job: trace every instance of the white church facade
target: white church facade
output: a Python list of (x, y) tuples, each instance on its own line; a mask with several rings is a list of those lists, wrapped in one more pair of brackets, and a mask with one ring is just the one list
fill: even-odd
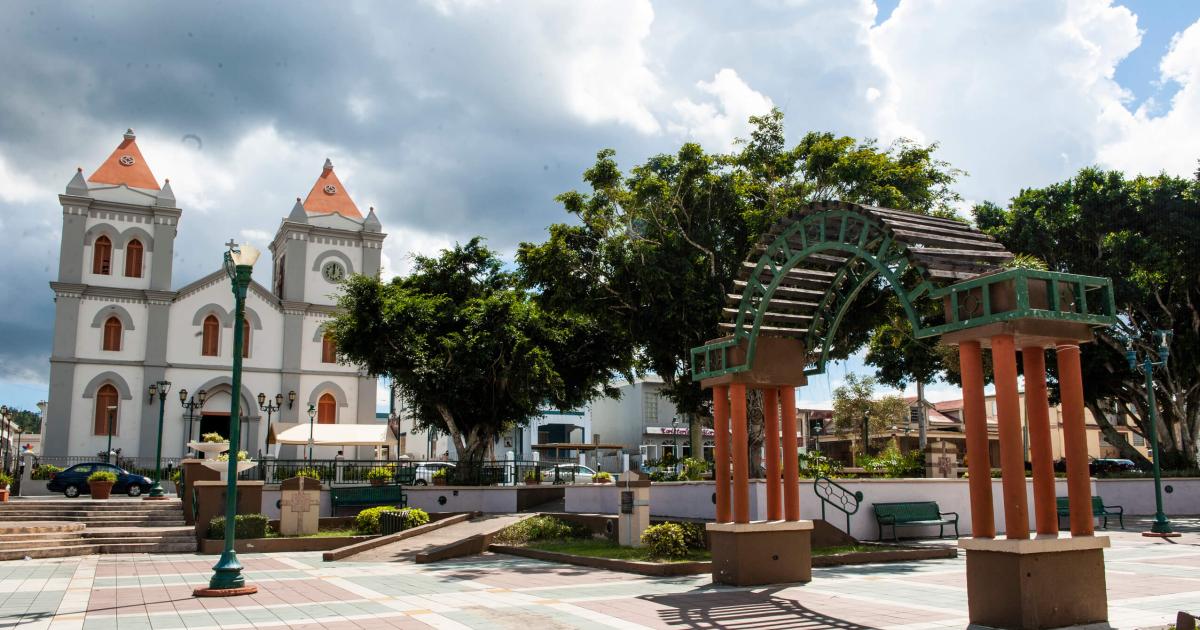
[[(324, 328), (336, 311), (333, 300), (339, 282), (350, 274), (378, 275), (385, 236), (373, 208), (364, 216), (343, 187), (328, 159), (308, 196), (283, 219), (265, 257), (257, 263), (246, 303), (243, 385), (240, 392), (231, 391), (233, 304), (230, 282), (219, 265), (220, 243), (212, 243), (215, 271), (182, 287), (172, 288), (173, 247), (185, 211), (178, 207), (168, 180), (159, 185), (138, 148), (131, 130), (104, 163), (86, 180), (80, 169), (60, 196), (63, 224), (58, 279), (52, 283), (56, 309), (43, 453), (49, 456), (95, 456), (107, 449), (111, 422), (112, 444), (125, 457), (154, 457), (157, 435), (159, 400), (149, 401), (148, 385), (165, 380), (173, 384), (165, 405), (163, 457), (183, 457), (188, 442), (211, 430), (228, 435), (231, 396), (240, 396), (242, 447), (253, 456), (268, 451), (284, 457), (298, 456), (302, 446), (266, 447), (268, 414), (259, 408), (258, 393), (283, 400), (271, 423), (308, 423), (310, 405), (318, 424), (376, 424), (376, 381), (339, 362)], [(374, 458), (373, 446), (346, 448), (346, 458)], [(204, 404), (189, 413), (178, 397), (181, 388), (197, 403), (203, 390)], [(332, 458), (339, 448), (326, 446), (313, 453), (317, 458)]]

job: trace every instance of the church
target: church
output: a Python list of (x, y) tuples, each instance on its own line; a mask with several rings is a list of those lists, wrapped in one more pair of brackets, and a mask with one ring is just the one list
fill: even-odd
[[(376, 424), (376, 380), (336, 361), (336, 350), (324, 328), (336, 311), (332, 296), (339, 282), (350, 274), (378, 275), (385, 233), (372, 207), (364, 217), (326, 160), (310, 191), (282, 220), (270, 246), (270, 268), (260, 259), (246, 299), (242, 389), (232, 392), (233, 300), (229, 278), (219, 266), (221, 243), (212, 243), (215, 271), (179, 288), (172, 288), (173, 246), (184, 215), (173, 194), (169, 180), (157, 181), (129, 129), (114, 151), (88, 178), (80, 168), (59, 197), (63, 217), (59, 271), (54, 283), (55, 319), (43, 453), (50, 456), (94, 457), (107, 450), (110, 430), (113, 449), (125, 457), (153, 458), (156, 449), (159, 401), (148, 394), (149, 385), (165, 380), (173, 384), (166, 400), (162, 456), (184, 457), (187, 443), (210, 431), (228, 436), (231, 396), (240, 396), (242, 448), (253, 457), (269, 452), (285, 458), (298, 456), (301, 447), (267, 445), (268, 413), (259, 405), (260, 392), (271, 406), (278, 397), (280, 409), (271, 413), (270, 423), (309, 423), (310, 409), (319, 424)], [(346, 448), (346, 458), (374, 458), (374, 446)], [(331, 459), (339, 449), (325, 445), (313, 455)], [(180, 390), (186, 390), (190, 408), (181, 405)], [(259, 284), (270, 272), (269, 286)]]

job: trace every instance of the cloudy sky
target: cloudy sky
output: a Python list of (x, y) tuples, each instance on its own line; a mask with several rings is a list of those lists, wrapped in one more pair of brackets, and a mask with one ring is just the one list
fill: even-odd
[[(176, 287), (217, 268), (223, 243), (231, 237), (265, 245), (296, 197), (305, 195), (328, 156), (360, 207), (375, 206), (388, 234), (384, 263), (392, 274), (405, 272), (411, 252), (428, 253), (478, 233), (509, 256), (519, 241), (543, 239), (546, 225), (566, 218), (552, 196), (580, 185), (580, 175), (600, 148), (613, 147), (626, 167), (692, 139), (718, 151), (746, 132), (745, 118), (776, 105), (786, 113), (791, 137), (818, 129), (888, 141), (902, 137), (941, 144), (940, 157), (971, 174), (958, 187), (966, 199), (1004, 202), (1022, 187), (1047, 185), (1093, 163), (1134, 172), (1192, 173), (1200, 150), (1200, 2), (1138, 0), (817, 0), (730, 2), (429, 0), (398, 3), (20, 3), (7, 5), (0, 44), (0, 246), (6, 253), (0, 298), (0, 401), (28, 408), (45, 396), (54, 302), (47, 284), (56, 274), (62, 214), (56, 198), (79, 165), (90, 173), (132, 126), (155, 176), (170, 179), (184, 213), (176, 246)], [(807, 388), (808, 402), (825, 402), (846, 371), (862, 368), (853, 360)]]

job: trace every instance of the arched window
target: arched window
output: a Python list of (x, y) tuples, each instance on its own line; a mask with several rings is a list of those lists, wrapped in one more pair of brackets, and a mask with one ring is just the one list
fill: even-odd
[(122, 339), (122, 325), (119, 319), (114, 316), (107, 319), (104, 324), (103, 331), (103, 350), (108, 351), (120, 351)]
[(133, 239), (126, 245), (125, 252), (125, 269), (124, 273), (126, 277), (138, 278), (142, 277), (143, 260), (143, 246), (139, 239)]
[(242, 358), (248, 358), (250, 354), (251, 332), (251, 327), (248, 319), (243, 319), (242, 328), (243, 337), (242, 354)]
[(210, 314), (204, 319), (202, 327), (202, 356), (219, 356), (219, 345), (220, 325), (218, 319), (215, 315)]
[(329, 393), (325, 393), (318, 399), (317, 410), (317, 423), (322, 424), (332, 424), (336, 423), (337, 402), (333, 395)]
[(111, 275), (112, 242), (106, 235), (101, 235), (94, 241), (93, 248), (93, 273), (100, 275)]
[(112, 434), (117, 435), (116, 420), (118, 416), (118, 392), (112, 384), (105, 384), (98, 389), (95, 396), (94, 429), (94, 435), (109, 435), (109, 422), (113, 422)]
[(322, 339), (322, 352), (321, 359), (322, 363), (336, 363), (336, 346), (334, 341), (329, 333), (326, 333)]

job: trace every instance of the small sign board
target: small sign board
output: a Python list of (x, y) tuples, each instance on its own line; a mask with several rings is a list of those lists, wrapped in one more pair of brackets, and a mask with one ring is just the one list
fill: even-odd
[(621, 492), (620, 509), (620, 513), (625, 514), (633, 514), (634, 502), (634, 492), (627, 490)]

